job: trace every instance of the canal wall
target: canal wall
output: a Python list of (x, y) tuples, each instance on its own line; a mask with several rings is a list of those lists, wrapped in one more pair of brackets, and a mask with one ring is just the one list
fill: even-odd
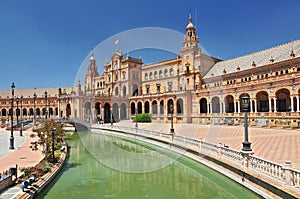
[[(174, 142), (174, 137), (171, 139), (169, 134), (165, 134), (157, 132), (158, 136), (153, 136), (153, 134), (141, 133), (142, 132), (137, 133), (137, 129), (123, 129), (120, 127), (113, 126), (115, 127), (101, 126), (103, 127), (92, 127), (92, 131), (102, 130), (119, 133), (119, 134), (131, 137), (133, 136), (134, 138), (139, 137), (144, 138), (140, 141), (145, 141), (160, 146), (164, 145), (173, 151), (178, 152), (191, 158), (211, 168), (228, 177), (265, 198), (273, 198), (265, 192), (270, 192), (276, 196), (273, 197), (290, 198), (299, 198), (300, 195), (299, 192), (289, 189), (278, 184), (271, 179), (267, 177), (263, 177), (252, 171), (246, 168), (236, 164), (234, 162), (221, 160), (220, 157), (212, 154), (203, 153), (199, 150), (193, 149), (180, 144)], [(255, 184), (265, 190), (262, 191), (251, 185), (246, 182), (248, 181)], [(215, 164), (216, 166), (209, 164), (208, 162)], [(212, 146), (206, 147), (212, 149)], [(186, 143), (186, 139), (183, 139), (185, 143)], [(231, 172), (235, 175), (231, 175), (230, 173)], [(230, 171), (230, 172), (226, 172), (225, 170)], [(220, 151), (216, 152), (220, 154)]]
[(51, 172), (48, 173), (39, 178), (38, 181), (33, 184), (33, 186), (30, 186), (30, 189), (25, 189), (25, 192), (21, 192), (14, 197), (16, 199), (32, 199), (36, 197), (43, 189), (47, 187), (48, 184), (52, 182), (52, 181), (60, 172), (65, 164), (66, 161), (68, 156), (68, 148), (66, 143), (64, 143), (65, 150), (63, 151), (59, 160), (54, 166), (55, 167), (51, 167)]

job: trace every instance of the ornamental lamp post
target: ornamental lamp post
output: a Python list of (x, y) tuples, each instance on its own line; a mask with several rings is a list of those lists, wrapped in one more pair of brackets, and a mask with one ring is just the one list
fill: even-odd
[(170, 108), (171, 118), (171, 124), (170, 133), (172, 136), (172, 140), (175, 133), (173, 126), (173, 104), (170, 104)]
[[(138, 127), (138, 122), (137, 118), (138, 110), (138, 102), (136, 101), (135, 115), (136, 125), (135, 123), (136, 130)], [(135, 96), (137, 97), (137, 92)]]
[(10, 141), (10, 145), (9, 149), (14, 149), (14, 143), (13, 128), (13, 110), (14, 94), (14, 87), (15, 89), (14, 81), (11, 86), (12, 92), (12, 96), (10, 101), (11, 103), (11, 132)]
[(48, 115), (47, 111), (48, 113), (47, 108), (47, 100), (48, 94), (46, 90), (44, 94), (45, 96), (45, 101), (46, 107), (45, 114), (45, 118), (47, 121), (47, 116)]
[(21, 110), (20, 118), (21, 116), (20, 121), (21, 119), (20, 128), (20, 136), (23, 136), (22, 133), (23, 121), (22, 123), (23, 117), (22, 103), (23, 101), (23, 95), (21, 95), (20, 98), (20, 105), (21, 109), (20, 112)]
[(37, 126), (36, 125), (36, 100), (37, 96), (35, 92), (33, 96), (34, 98), (34, 114), (33, 127)]
[(242, 106), (244, 113), (244, 142), (242, 142), (243, 146), (242, 151), (248, 152), (252, 151), (251, 147), (251, 143), (248, 140), (248, 119), (247, 114), (249, 107), (250, 103), (249, 105), (250, 100), (249, 96), (246, 94), (244, 94), (241, 98), (242, 102)]
[(53, 164), (55, 159), (54, 152), (54, 142), (55, 134), (54, 134), (56, 130), (56, 128), (53, 128), (51, 129), (52, 133), (52, 162)]
[(17, 96), (16, 101), (16, 105), (17, 103), (16, 110), (16, 115), (17, 123), (16, 127), (19, 127), (19, 122), (18, 117), (19, 113), (18, 110), (19, 110), (18, 106), (19, 102), (19, 98)]

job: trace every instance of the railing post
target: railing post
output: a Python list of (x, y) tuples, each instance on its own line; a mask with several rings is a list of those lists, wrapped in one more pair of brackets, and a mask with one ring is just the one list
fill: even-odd
[(286, 162), (285, 160), (285, 166), (283, 168), (283, 183), (286, 185), (290, 186), (291, 184), (291, 175), (292, 173), (290, 169), (292, 168), (292, 166), (291, 161), (287, 160)]
[(243, 159), (243, 165), (242, 166), (247, 169), (249, 168), (250, 156), (251, 155), (253, 154), (253, 151), (241, 151)]

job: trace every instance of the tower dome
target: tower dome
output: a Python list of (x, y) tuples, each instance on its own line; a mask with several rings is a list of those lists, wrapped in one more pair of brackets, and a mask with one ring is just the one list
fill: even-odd
[(192, 22), (192, 17), (190, 12), (189, 18), (189, 22), (187, 26), (186, 25), (186, 29), (195, 28), (195, 27)]

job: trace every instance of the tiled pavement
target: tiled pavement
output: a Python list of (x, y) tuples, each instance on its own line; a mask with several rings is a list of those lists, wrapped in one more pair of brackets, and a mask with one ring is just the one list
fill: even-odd
[[(19, 132), (15, 131), (14, 133), (15, 141), (15, 149), (13, 150), (8, 150), (9, 148), (9, 140), (10, 132), (3, 130), (5, 129), (0, 129), (0, 141), (1, 145), (0, 146), (0, 151), (3, 153), (0, 153), (0, 172), (1, 172), (10, 168), (11, 167), (15, 167), (17, 163), (19, 168), (22, 167), (27, 167), (36, 165), (39, 162), (43, 159), (43, 155), (42, 155), (41, 151), (32, 151), (30, 147), (30, 142), (34, 141), (37, 138), (30, 138), (30, 135), (31, 131), (23, 131), (23, 137), (19, 137)], [(15, 186), (1, 193), (0, 194), (0, 198), (7, 199), (11, 198), (20, 191), (20, 190), (19, 186)], [(18, 171), (18, 175), (19, 177), (22, 173)]]

